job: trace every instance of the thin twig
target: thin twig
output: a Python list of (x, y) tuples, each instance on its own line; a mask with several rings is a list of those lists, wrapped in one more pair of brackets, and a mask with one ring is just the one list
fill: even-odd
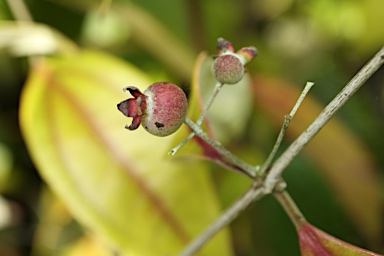
[(305, 97), (314, 84), (313, 82), (307, 82), (298, 100), (297, 101), (289, 114), (285, 116), (284, 122), (281, 129), (277, 139), (273, 148), (267, 159), (260, 170), (258, 172), (257, 170), (257, 175), (263, 175), (270, 166), (281, 144), (284, 137), (286, 131), (290, 122), (294, 116)]
[[(182, 255), (191, 255), (195, 252), (218, 231), (229, 223), (253, 201), (258, 197), (265, 195), (265, 191), (259, 189), (262, 179), (257, 179), (248, 191), (235, 202), (228, 210), (223, 213), (194, 240), (189, 244), (181, 254)], [(270, 165), (282, 141), (289, 123), (293, 117), (307, 94), (314, 84), (313, 82), (307, 82), (307, 83), (300, 96), (289, 114), (285, 116), (285, 120), (273, 149), (262, 168), (257, 174), (258, 178), (265, 172)], [(292, 200), (292, 203), (287, 199), (287, 195), (282, 192), (285, 188), (286, 185), (284, 181), (280, 181), (280, 184), (284, 184), (278, 192), (277, 197), (281, 203), (286, 203), (282, 206), (286, 209), (293, 210), (287, 214), (300, 212)], [(192, 124), (187, 121), (187, 123), (191, 128), (195, 125), (200, 128), (197, 124)], [(200, 137), (202, 131), (196, 131)], [(204, 138), (202, 139), (206, 140), (205, 136), (203, 133)], [(212, 144), (216, 144), (213, 140)]]
[(187, 142), (195, 136), (195, 133), (193, 132), (191, 132), (187, 137), (173, 148), (168, 152), (168, 155), (175, 155)]
[(178, 255), (183, 256), (188, 256), (192, 255), (196, 252), (212, 237), (220, 230), (227, 225), (233, 220), (244, 210), (257, 198), (263, 196), (263, 190), (261, 189), (259, 184), (255, 182), (251, 187), (224, 212), (212, 223), (196, 238), (184, 248), (184, 250)]
[(252, 187), (228, 209), (223, 213), (196, 238), (189, 244), (181, 254), (182, 256), (192, 255), (200, 248), (216, 233), (222, 228), (229, 224), (235, 217), (255, 200), (259, 199), (265, 195), (271, 193), (281, 179), (280, 176), (284, 169), (293, 159), (299, 152), (317, 133), (335, 113), (375, 72), (384, 62), (384, 46), (351, 80), (334, 99), (329, 103), (315, 120), (291, 145), (275, 162), (268, 173), (262, 187), (258, 185)]
[(269, 193), (271, 192), (278, 181), (283, 171), (293, 159), (303, 148), (320, 130), (330, 119), (345, 103), (377, 70), (384, 62), (384, 47), (382, 47), (378, 53), (361, 69), (339, 93), (323, 110), (319, 115), (307, 129), (294, 141), (280, 157), (276, 160), (267, 176), (264, 186)]
[(240, 174), (241, 173), (253, 179), (255, 176), (255, 167), (252, 166), (246, 163), (237, 157), (229, 151), (218, 142), (209, 137), (202, 129), (201, 126), (199, 126), (188, 118), (185, 118), (185, 123), (191, 128), (193, 132), (207, 143), (218, 151), (222, 157), (232, 165), (237, 167), (241, 170)]
[(306, 220), (304, 216), (294, 201), (286, 190), (282, 190), (284, 191), (278, 191), (273, 193), (275, 197), (288, 215), (290, 219), (294, 225), (296, 229), (299, 229)]
[(313, 87), (314, 83), (315, 82), (307, 82), (299, 98), (294, 106), (291, 111), (289, 115), (291, 118), (292, 119), (295, 114), (300, 106), (302, 102), (311, 88)]
[[(207, 102), (199, 116), (196, 122), (197, 126), (201, 126), (202, 122), (203, 122), (204, 118), (208, 112), (214, 101), (214, 100), (224, 84), (217, 82), (213, 92)], [(168, 155), (172, 155), (176, 154), (178, 150), (179, 150), (191, 139), (195, 136), (195, 132), (191, 132), (187, 137), (176, 146), (168, 152)]]
[(216, 84), (213, 92), (205, 105), (204, 109), (203, 110), (200, 114), (196, 122), (197, 125), (201, 126), (202, 123), (208, 111), (212, 105), (216, 97), (220, 91), (224, 84), (217, 82)]

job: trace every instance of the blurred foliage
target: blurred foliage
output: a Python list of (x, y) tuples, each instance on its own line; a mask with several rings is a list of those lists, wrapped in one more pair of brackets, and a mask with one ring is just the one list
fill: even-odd
[[(32, 157), (44, 179), (63, 200), (71, 211), (79, 220), (102, 238), (108, 246), (125, 255), (135, 254), (144, 255), (175, 253), (181, 250), (183, 245), (213, 220), (218, 213), (218, 205), (205, 166), (200, 161), (177, 161), (164, 157), (177, 133), (165, 138), (151, 136), (143, 129), (130, 133), (125, 130), (119, 119), (120, 113), (115, 110), (121, 91), (121, 84), (130, 81), (143, 91), (151, 79), (133, 67), (107, 55), (91, 51), (84, 51), (70, 56), (41, 59), (34, 67), (23, 92), (21, 101), (20, 120), (23, 134)], [(229, 249), (225, 244), (229, 244), (227, 233), (221, 233), (206, 246), (203, 252), (208, 255), (216, 253), (227, 256)], [(186, 171), (187, 167), (194, 171)]]
[[(116, 245), (123, 247), (135, 242), (115, 237), (123, 235), (107, 226), (111, 219), (116, 221), (115, 226), (132, 236), (155, 231), (154, 226), (165, 232), (158, 234), (164, 240), (176, 235), (156, 217), (146, 217), (136, 208), (138, 219), (130, 219), (128, 212), (134, 207), (129, 198), (136, 198), (138, 205), (148, 203), (142, 191), (136, 190), (118, 170), (129, 170), (112, 156), (127, 154), (128, 159), (139, 159), (128, 163), (146, 170), (140, 176), (156, 195), (166, 202), (190, 238), (195, 235), (224, 208), (228, 206), (247, 188), (249, 181), (212, 163), (188, 156), (189, 152), (199, 152), (192, 142), (173, 162), (165, 155), (186, 130), (169, 139), (153, 138), (141, 131), (130, 133), (123, 128), (127, 120), (116, 111), (116, 104), (127, 96), (120, 89), (126, 85), (145, 86), (157, 80), (168, 80), (180, 85), (188, 94), (193, 95), (190, 88), (194, 61), (202, 49), (214, 56), (217, 37), (225, 37), (237, 48), (247, 45), (256, 45), (260, 55), (248, 65), (249, 75), (243, 87), (225, 87), (210, 115), (212, 128), (229, 149), (252, 164), (261, 164), (273, 144), (285, 114), (294, 103), (301, 87), (309, 80), (315, 82), (315, 86), (292, 122), (283, 149), (306, 127), (321, 109), (384, 43), (384, 32), (382, 28), (384, 5), (382, 0), (352, 1), (294, 1), (290, 0), (194, 1), (131, 1), (125, 0), (113, 1), (110, 7), (94, 0), (27, 0), (26, 4), (36, 24), (16, 24), (9, 21), (25, 18), (18, 8), (11, 10), (7, 3), (20, 1), (0, 1), (0, 191), (1, 195), (0, 218), (0, 255), (84, 255), (84, 251), (93, 255), (110, 255)], [(288, 190), (310, 222), (330, 234), (355, 245), (384, 253), (383, 234), (383, 184), (384, 72), (382, 67), (341, 110), (334, 119), (287, 169), (284, 175), (288, 183)], [(294, 227), (273, 197), (267, 197), (253, 205), (237, 218), (231, 226), (231, 240), (225, 232), (216, 239), (226, 242), (219, 249), (237, 255), (298, 255), (300, 250)], [(92, 122), (98, 123), (103, 138), (112, 138), (119, 146), (105, 147), (93, 138)], [(53, 157), (58, 151), (71, 164), (85, 162), (84, 168), (72, 173)], [(204, 81), (201, 85), (204, 96), (212, 81), (209, 77), (209, 64), (203, 64)], [(23, 138), (18, 118), (20, 103), (23, 107)], [(61, 94), (63, 90), (74, 97), (80, 105), (75, 105)], [(40, 120), (56, 125), (56, 130), (41, 126)], [(170, 245), (172, 252), (179, 250), (185, 241)], [(52, 133), (62, 139), (56, 145), (49, 139)], [(36, 60), (29, 55), (53, 55)], [(108, 188), (108, 176), (118, 184)], [(125, 225), (137, 225), (138, 229), (124, 230)], [(81, 110), (89, 113), (88, 119), (83, 119)], [(147, 214), (158, 212), (149, 206)], [(28, 140), (30, 152), (26, 149), (24, 138)], [(207, 246), (208, 255), (216, 246)], [(127, 150), (115, 153), (116, 148)], [(204, 206), (197, 204), (204, 199)]]

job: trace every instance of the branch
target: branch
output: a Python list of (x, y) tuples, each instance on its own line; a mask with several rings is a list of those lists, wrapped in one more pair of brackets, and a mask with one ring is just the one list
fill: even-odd
[[(264, 181), (257, 181), (247, 190), (245, 194), (241, 197), (229, 208), (223, 213), (196, 238), (190, 243), (180, 255), (185, 256), (192, 255), (208, 241), (211, 237), (228, 224), (235, 218), (255, 200), (262, 198), (265, 195), (271, 193), (276, 186), (282, 181), (280, 177), (283, 171), (306, 144), (313, 138), (335, 113), (377, 70), (384, 63), (384, 46), (351, 80), (342, 90), (324, 109), (314, 121), (288, 148), (273, 164)], [(289, 202), (287, 194), (276, 196), (285, 202)], [(295, 213), (299, 212), (292, 208)], [(300, 221), (294, 224), (297, 225)]]
[(267, 193), (271, 193), (276, 183), (278, 182), (283, 171), (293, 159), (303, 148), (320, 130), (330, 119), (346, 102), (379, 68), (384, 62), (384, 47), (382, 47), (378, 53), (361, 69), (339, 93), (323, 110), (319, 115), (307, 129), (294, 141), (280, 157), (276, 160), (266, 178), (264, 185)]
[(282, 142), (286, 131), (290, 122), (294, 116), (305, 97), (314, 84), (313, 82), (307, 82), (305, 87), (296, 103), (289, 114), (285, 116), (285, 118), (284, 122), (277, 139), (273, 148), (267, 159), (260, 170), (256, 173), (259, 175), (263, 175), (271, 165), (272, 162)]
[[(202, 125), (204, 118), (208, 112), (209, 109), (212, 105), (214, 101), (214, 100), (220, 91), (224, 84), (217, 82), (215, 86), (214, 90), (203, 109), (198, 118), (196, 122), (196, 125), (200, 127)], [(168, 155), (175, 155), (177, 152), (179, 150), (191, 139), (197, 134), (195, 132), (191, 132), (186, 138), (175, 147), (168, 152)], [(187, 125), (188, 124), (188, 120), (186, 120)]]
[(218, 151), (223, 158), (224, 159), (231, 165), (238, 167), (238, 171), (252, 179), (256, 178), (255, 177), (255, 172), (256, 168), (255, 167), (248, 164), (240, 159), (229, 151), (218, 142), (209, 137), (202, 129), (201, 126), (198, 125), (192, 121), (188, 118), (186, 118), (184, 122), (191, 128), (194, 134), (202, 139), (207, 143)]
[(211, 238), (221, 229), (228, 224), (233, 220), (244, 210), (257, 198), (261, 198), (264, 194), (259, 182), (255, 182), (251, 187), (224, 212), (212, 223), (196, 238), (190, 243), (184, 249), (178, 256), (188, 256), (192, 255), (196, 252)]
[(283, 191), (275, 191), (273, 194), (285, 211), (294, 225), (296, 229), (299, 229), (306, 221), (306, 220), (304, 216), (301, 212), (298, 207), (289, 194), (286, 190), (281, 190)]

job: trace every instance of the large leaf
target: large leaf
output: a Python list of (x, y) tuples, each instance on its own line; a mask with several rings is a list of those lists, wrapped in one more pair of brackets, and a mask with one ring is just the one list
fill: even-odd
[[(101, 53), (84, 51), (72, 56), (40, 59), (34, 66), (23, 92), (21, 100), (20, 119), (22, 131), (30, 153), (39, 171), (52, 190), (57, 193), (67, 205), (71, 212), (85, 225), (99, 236), (103, 237), (109, 245), (125, 254), (142, 255), (155, 255), (174, 254), (218, 215), (219, 208), (213, 188), (205, 167), (200, 161), (176, 160), (166, 156), (173, 136), (162, 138), (154, 137), (141, 128), (133, 132), (124, 129), (124, 125), (131, 122), (116, 109), (116, 104), (129, 96), (121, 90), (125, 85), (133, 85), (142, 89), (152, 83), (149, 78), (128, 64)], [(229, 255), (231, 250), (227, 231), (223, 231), (210, 242), (202, 251), (202, 255)]]

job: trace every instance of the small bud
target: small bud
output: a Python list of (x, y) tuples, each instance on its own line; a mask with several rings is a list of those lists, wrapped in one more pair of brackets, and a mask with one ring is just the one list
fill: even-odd
[(240, 58), (233, 54), (226, 54), (218, 56), (215, 60), (214, 60), (212, 68), (212, 72), (217, 81), (223, 84), (234, 84), (238, 82), (243, 78), (244, 74), (244, 66), (240, 59)]
[(133, 117), (131, 125), (125, 127), (130, 130), (136, 130), (140, 124), (150, 133), (157, 136), (167, 136), (175, 132), (183, 123), (186, 115), (188, 102), (185, 93), (177, 86), (168, 82), (157, 82), (149, 86), (142, 94), (138, 88), (131, 86), (124, 88), (124, 91), (128, 90), (134, 98), (131, 98), (121, 102), (117, 106), (120, 111), (127, 117)]

